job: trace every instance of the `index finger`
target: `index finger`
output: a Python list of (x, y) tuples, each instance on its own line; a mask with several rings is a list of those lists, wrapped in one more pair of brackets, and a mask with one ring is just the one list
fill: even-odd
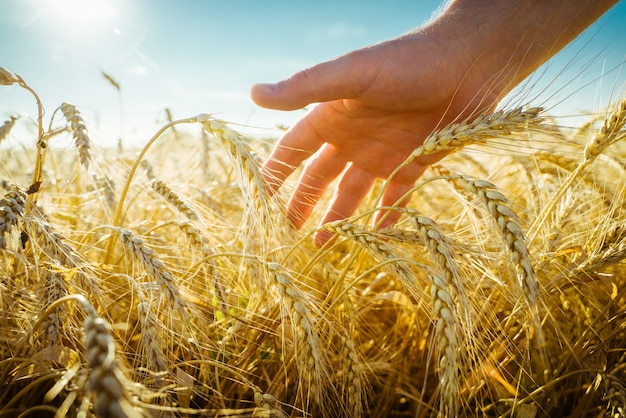
[(275, 193), (282, 185), (284, 181), (301, 163), (312, 155), (323, 145), (325, 141), (316, 131), (311, 120), (314, 109), (309, 114), (299, 121), (283, 135), (276, 145), (270, 156), (262, 166), (261, 171), (269, 187), (271, 193)]

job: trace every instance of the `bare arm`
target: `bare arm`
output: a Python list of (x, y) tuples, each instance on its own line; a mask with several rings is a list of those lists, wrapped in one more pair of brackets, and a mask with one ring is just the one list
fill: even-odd
[[(561, 49), (613, 5), (616, 0), (454, 0), (434, 21), (401, 37), (355, 51), (302, 71), (276, 84), (256, 84), (251, 89), (252, 100), (264, 107), (285, 110), (300, 108), (312, 103), (319, 103), (281, 138), (262, 169), (272, 191), (276, 191), (290, 174), (302, 163), (306, 164), (288, 204), (288, 215), (295, 228), (301, 227), (331, 182), (339, 178), (335, 194), (322, 220), (326, 223), (352, 215), (378, 178), (386, 179), (435, 128), (494, 109), (500, 99), (544, 62)], [(436, 154), (418, 158), (394, 175), (384, 193), (381, 206), (407, 204), (406, 194), (429, 165), (446, 156)], [(391, 213), (380, 226), (389, 226), (398, 219), (398, 213)], [(319, 246), (331, 236), (324, 232), (315, 237)], [(374, 221), (378, 221), (382, 215), (379, 211)]]
[(423, 28), (417, 29), (414, 33), (422, 32), (454, 42), (461, 42), (468, 55), (475, 58), (473, 65), (477, 71), (490, 76), (492, 89), (500, 92), (498, 96), (502, 97), (540, 66), (562, 49), (615, 4), (618, 0), (526, 0), (520, 1), (454, 0), (433, 23)]

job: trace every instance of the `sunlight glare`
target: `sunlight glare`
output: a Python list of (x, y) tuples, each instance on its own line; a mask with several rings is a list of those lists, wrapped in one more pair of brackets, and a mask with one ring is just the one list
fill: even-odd
[(112, 18), (118, 17), (120, 13), (113, 0), (42, 0), (45, 13), (59, 29), (73, 30), (79, 28), (85, 28), (89, 27), (93, 30), (93, 25), (98, 25)]

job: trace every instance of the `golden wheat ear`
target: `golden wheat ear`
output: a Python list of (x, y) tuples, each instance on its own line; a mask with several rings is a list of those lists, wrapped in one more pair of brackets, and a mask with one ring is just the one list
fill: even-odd
[(61, 110), (64, 116), (69, 123), (73, 138), (74, 138), (76, 147), (78, 150), (81, 164), (88, 170), (92, 158), (90, 152), (91, 142), (88, 136), (86, 124), (75, 105), (68, 103), (63, 103), (61, 106)]
[(116, 418), (142, 417), (141, 413), (133, 407), (130, 397), (126, 389), (127, 382), (117, 362), (115, 347), (109, 324), (101, 318), (90, 314), (84, 322), (85, 340), (85, 347), (87, 351), (89, 371), (88, 387), (90, 392), (95, 398), (95, 410), (97, 416)]

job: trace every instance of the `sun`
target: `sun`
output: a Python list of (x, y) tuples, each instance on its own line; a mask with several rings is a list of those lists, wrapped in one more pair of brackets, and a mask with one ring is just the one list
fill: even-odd
[(120, 12), (115, 0), (41, 0), (42, 11), (45, 16), (61, 29), (69, 30), (73, 30), (85, 28), (95, 29), (94, 26), (98, 26), (119, 16)]

